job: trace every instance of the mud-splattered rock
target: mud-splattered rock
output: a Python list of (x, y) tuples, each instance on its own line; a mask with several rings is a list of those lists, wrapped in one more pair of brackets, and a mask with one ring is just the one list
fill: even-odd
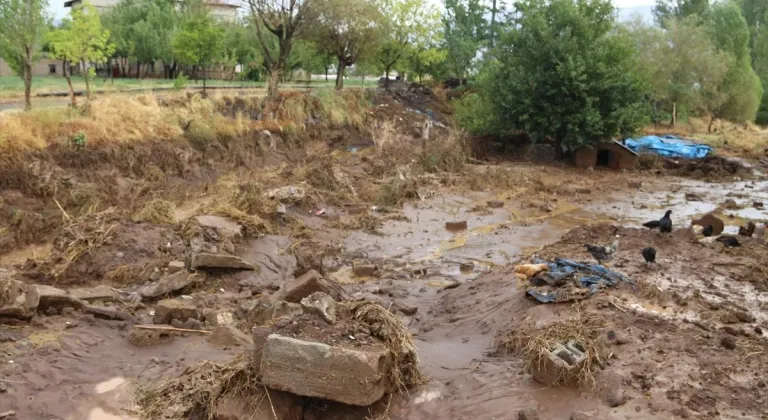
[(253, 344), (251, 337), (236, 328), (232, 325), (218, 325), (208, 337), (208, 341), (211, 346), (220, 347), (249, 346)]
[(205, 325), (201, 320), (190, 318), (183, 322), (176, 319), (171, 320), (170, 325), (175, 328), (193, 330), (205, 330)]
[(275, 296), (276, 299), (294, 303), (300, 302), (304, 298), (316, 292), (323, 292), (329, 295), (337, 301), (343, 297), (343, 290), (339, 284), (334, 281), (323, 278), (316, 270), (311, 270), (295, 279), (286, 283), (283, 287)]
[(372, 347), (364, 350), (353, 350), (271, 334), (267, 339), (263, 348), (260, 367), (263, 385), (300, 395), (328, 399), (352, 405), (368, 406), (382, 398), (385, 394), (393, 391), (393, 387), (388, 379), (388, 375), (391, 363), (389, 350), (383, 346)]
[(167, 267), (168, 271), (168, 273), (172, 274), (181, 271), (185, 269), (185, 264), (183, 261), (175, 260), (176, 261), (171, 261), (169, 262)]
[(517, 415), (517, 419), (520, 420), (539, 420), (540, 418), (538, 413), (536, 409), (534, 408), (529, 408), (522, 410), (518, 411)]
[[(221, 398), (217, 401), (215, 420), (300, 420), (304, 419), (302, 398), (292, 394), (276, 390), (259, 388), (246, 398), (238, 395), (229, 395)], [(269, 391), (269, 398), (265, 395)], [(271, 403), (263, 403), (267, 400)]]
[(180, 290), (196, 281), (199, 277), (194, 274), (187, 273), (186, 271), (181, 271), (176, 273), (168, 275), (162, 278), (155, 283), (144, 287), (140, 291), (141, 296), (148, 298), (154, 298), (162, 296), (172, 292)]
[(735, 210), (739, 209), (739, 207), (735, 200), (731, 199), (727, 199), (723, 204), (723, 207), (728, 210)]
[(236, 256), (224, 254), (200, 253), (193, 253), (190, 259), (190, 266), (192, 269), (209, 268), (226, 269), (249, 270), (253, 270), (254, 266), (251, 264)]
[(721, 346), (727, 349), (732, 350), (736, 348), (736, 340), (733, 336), (727, 335), (721, 338), (720, 342)]
[(98, 318), (112, 320), (128, 320), (133, 319), (131, 315), (127, 313), (122, 311), (115, 307), (110, 307), (94, 305), (87, 304), (83, 308), (83, 313), (90, 314)]
[(38, 311), (45, 311), (50, 308), (56, 308), (71, 307), (77, 309), (82, 309), (84, 302), (72, 296), (64, 290), (49, 286), (43, 285), (35, 285), (39, 298)]
[(490, 200), (486, 202), (487, 207), (490, 208), (503, 208), (504, 204), (504, 202), (499, 200)]
[(377, 266), (370, 264), (353, 264), (353, 274), (358, 277), (369, 277), (374, 276), (377, 270)]
[(597, 378), (605, 403), (610, 407), (617, 407), (623, 404), (626, 400), (624, 389), (623, 378), (621, 375), (616, 372), (607, 371)]
[(171, 332), (150, 330), (133, 327), (129, 335), (128, 341), (135, 346), (144, 347), (165, 344), (170, 343), (174, 337)]
[(414, 306), (410, 306), (405, 304), (399, 303), (397, 306), (398, 310), (402, 313), (407, 316), (412, 316), (416, 314), (418, 310), (418, 307)]
[(210, 215), (201, 215), (196, 216), (196, 220), (201, 227), (216, 229), (220, 235), (227, 237), (236, 238), (242, 237), (243, 233), (243, 227), (235, 222), (231, 219), (225, 217)]
[(37, 287), (29, 285), (19, 281), (10, 279), (10, 272), (0, 269), (0, 317), (22, 318), (25, 319), (33, 316), (36, 312), (40, 298)]
[(336, 312), (336, 301), (327, 294), (322, 292), (316, 292), (301, 300), (301, 305), (305, 313), (316, 314), (321, 316), (324, 320), (330, 324), (335, 324), (337, 319)]
[(192, 301), (186, 300), (169, 299), (159, 301), (156, 306), (153, 321), (156, 324), (169, 324), (173, 320), (177, 320), (184, 322), (190, 319), (201, 319), (202, 317), (200, 312)]
[(227, 310), (216, 310), (214, 311), (210, 311), (205, 314), (205, 320), (210, 326), (227, 325), (234, 323), (234, 316), (232, 312)]
[(696, 201), (698, 202), (703, 201), (701, 197), (698, 194), (690, 192), (686, 192), (684, 197), (686, 201)]
[(593, 417), (589, 414), (581, 411), (578, 411), (571, 414), (570, 420), (592, 420)]
[(104, 285), (100, 285), (95, 287), (87, 288), (70, 289), (69, 294), (74, 298), (89, 302), (96, 301), (112, 301), (117, 298), (117, 294), (111, 287)]
[(457, 231), (466, 230), (468, 226), (466, 220), (464, 221), (445, 222), (445, 226), (446, 230), (451, 231)]

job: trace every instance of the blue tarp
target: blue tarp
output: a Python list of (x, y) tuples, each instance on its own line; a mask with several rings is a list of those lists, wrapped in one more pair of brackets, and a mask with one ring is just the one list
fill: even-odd
[(637, 153), (653, 153), (667, 157), (692, 159), (697, 158), (704, 158), (712, 151), (711, 147), (703, 144), (699, 144), (670, 135), (660, 137), (658, 136), (647, 136), (635, 139), (626, 139), (624, 143), (626, 147)]
[[(596, 264), (585, 264), (562, 258), (557, 258), (552, 262), (546, 262), (550, 269), (537, 276), (545, 279), (534, 278), (531, 282), (543, 281), (551, 286), (529, 288), (526, 293), (541, 303), (561, 302), (586, 298), (595, 293), (604, 287), (616, 287), (620, 281), (634, 283), (629, 279), (617, 272), (608, 269), (602, 265)], [(573, 278), (575, 282), (566, 282), (566, 278)], [(534, 261), (541, 264), (545, 261)]]

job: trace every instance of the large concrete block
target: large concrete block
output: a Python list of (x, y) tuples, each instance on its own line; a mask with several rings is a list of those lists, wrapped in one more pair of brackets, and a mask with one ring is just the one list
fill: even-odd
[(392, 366), (389, 350), (382, 345), (362, 350), (349, 349), (313, 342), (309, 342), (271, 333), (267, 338), (262, 350), (260, 369), (263, 383), (269, 387), (300, 395), (327, 399), (358, 406), (368, 406), (382, 398), (385, 394), (393, 391), (393, 387), (388, 378), (389, 370)]

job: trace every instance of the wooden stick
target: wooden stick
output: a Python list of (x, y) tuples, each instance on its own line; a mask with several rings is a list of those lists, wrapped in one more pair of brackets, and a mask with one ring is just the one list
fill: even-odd
[(58, 201), (54, 198), (53, 200), (58, 207), (66, 218), (67, 220), (71, 220), (71, 218), (63, 208)]
[(9, 380), (7, 379), (1, 379), (0, 377), (0, 382), (8, 383), (23, 384), (28, 383), (24, 381)]
[(8, 411), (0, 413), (0, 419), (4, 419), (8, 418), (15, 417), (16, 412), (12, 410), (10, 411)]
[(148, 325), (134, 325), (134, 329), (135, 328), (150, 330), (163, 331), (180, 332), (184, 332), (204, 334), (209, 334), (213, 331), (206, 330), (202, 330), (186, 329), (172, 327), (168, 326)]
[(264, 389), (270, 404), (271, 409), (275, 420), (279, 420), (277, 415), (269, 393), (269, 389), (265, 386), (264, 385)]

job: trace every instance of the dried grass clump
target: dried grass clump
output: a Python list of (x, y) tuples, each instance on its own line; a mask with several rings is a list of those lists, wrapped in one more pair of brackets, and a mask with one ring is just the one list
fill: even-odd
[[(606, 323), (596, 315), (590, 315), (578, 312), (575, 317), (562, 321), (555, 322), (542, 327), (537, 327), (533, 321), (528, 321), (518, 326), (510, 333), (496, 340), (495, 345), (497, 351), (502, 354), (513, 353), (522, 355), (526, 370), (530, 372), (535, 369), (541, 368), (556, 345), (566, 343), (571, 340), (577, 342), (586, 350), (587, 360), (574, 379), (576, 383), (591, 387), (595, 385), (593, 366), (600, 363), (600, 352), (598, 339), (602, 330), (606, 327)], [(555, 385), (563, 385), (570, 382), (573, 378), (562, 378)]]
[(73, 263), (77, 261), (83, 254), (91, 254), (93, 250), (103, 246), (112, 236), (118, 224), (119, 214), (115, 209), (111, 208), (99, 213), (81, 216), (64, 227), (62, 232), (54, 241), (54, 261), (58, 260), (60, 256), (62, 261), (52, 268), (52, 275), (57, 279)]
[(0, 307), (11, 303), (13, 299), (12, 286), (10, 278), (0, 278)]
[(638, 156), (637, 165), (638, 169), (645, 170), (649, 170), (664, 169), (664, 163), (662, 157), (658, 155), (651, 153), (643, 153)]
[(419, 183), (417, 179), (410, 177), (394, 176), (384, 183), (380, 185), (378, 193), (375, 200), (378, 205), (389, 206), (400, 206), (408, 200), (416, 199), (420, 198), (419, 187)]
[(350, 218), (336, 221), (331, 224), (331, 227), (347, 230), (362, 230), (375, 235), (383, 235), (379, 230), (383, 225), (384, 219), (378, 217), (374, 215), (367, 214), (363, 214)]
[(223, 396), (241, 396), (246, 399), (259, 394), (262, 388), (256, 377), (257, 370), (250, 363), (250, 357), (244, 352), (227, 364), (221, 364), (208, 361), (196, 366), (187, 368), (178, 378), (164, 380), (154, 387), (139, 387), (136, 393), (136, 402), (141, 410), (141, 417), (145, 419), (160, 420), (215, 419), (216, 414), (216, 405)]
[(333, 203), (340, 203), (354, 201), (358, 195), (358, 191), (354, 184), (351, 174), (346, 170), (329, 154), (324, 154), (320, 155), (316, 155), (307, 161), (306, 165), (295, 170), (295, 174), (294, 179), (298, 182), (306, 183), (314, 189), (314, 197), (316, 201), (323, 201)]
[(160, 199), (154, 199), (146, 204), (133, 217), (134, 222), (146, 222), (156, 224), (173, 224), (176, 222), (174, 214), (175, 206), (173, 203)]
[[(224, 178), (218, 182), (215, 189), (219, 196), (200, 209), (200, 214), (213, 214), (231, 218), (244, 226), (245, 234), (249, 236), (260, 236), (272, 232), (271, 226), (261, 217), (273, 214), (276, 205), (266, 198), (265, 199), (261, 185), (255, 182), (248, 182), (242, 183), (237, 181), (236, 177), (232, 176)], [(184, 237), (190, 237), (185, 232)]]
[(370, 330), (372, 335), (381, 340), (390, 350), (394, 364), (394, 368), (390, 370), (390, 380), (401, 391), (427, 382), (427, 377), (420, 371), (417, 350), (409, 333), (398, 317), (376, 303), (369, 301), (341, 302), (345, 308), (351, 312), (354, 319), (365, 324)]

